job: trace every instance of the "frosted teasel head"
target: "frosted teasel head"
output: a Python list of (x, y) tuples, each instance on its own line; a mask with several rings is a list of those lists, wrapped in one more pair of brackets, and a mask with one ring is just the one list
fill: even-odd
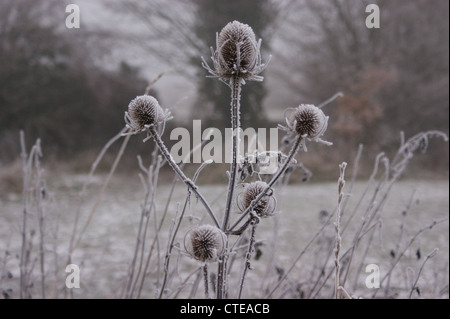
[(225, 250), (226, 236), (219, 228), (211, 225), (200, 225), (192, 228), (185, 234), (184, 244), (186, 252), (195, 259), (203, 263), (215, 262), (217, 259)]
[(171, 118), (169, 110), (163, 111), (159, 103), (153, 96), (147, 95), (141, 95), (143, 96), (138, 96), (131, 101), (128, 106), (128, 110), (125, 114), (125, 123), (131, 134), (135, 134), (148, 129), (149, 127), (159, 125), (157, 124), (163, 123)]
[(203, 58), (203, 67), (211, 74), (219, 79), (226, 80), (236, 76), (246, 80), (262, 81), (264, 77), (257, 75), (264, 70), (267, 64), (262, 64), (260, 50), (261, 40), (257, 41), (252, 28), (248, 25), (237, 21), (234, 21), (229, 23), (222, 29), (220, 33), (216, 34), (216, 49), (211, 48), (211, 56), (215, 70), (211, 69), (207, 63)]
[[(296, 108), (287, 110), (291, 112), (289, 114), (285, 114), (286, 127), (279, 125), (280, 129), (287, 131), (288, 135), (293, 136), (299, 136), (316, 142), (320, 142), (328, 145), (332, 145), (332, 143), (325, 141), (321, 139), (327, 129), (329, 117), (325, 115), (321, 109), (311, 104), (301, 104)], [(306, 146), (303, 139), (303, 146), (306, 151)]]
[[(244, 188), (242, 192), (237, 196), (237, 205), (240, 211), (243, 212), (251, 205), (252, 201), (256, 199), (268, 186), (268, 184), (264, 182), (260, 181), (256, 181), (248, 184), (243, 184)], [(272, 216), (276, 207), (276, 200), (273, 194), (273, 190), (270, 188), (262, 197), (253, 208), (253, 212), (260, 218), (266, 218)]]

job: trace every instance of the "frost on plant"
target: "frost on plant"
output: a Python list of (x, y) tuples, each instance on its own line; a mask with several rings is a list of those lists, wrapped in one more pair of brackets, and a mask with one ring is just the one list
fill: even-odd
[(127, 128), (130, 129), (132, 134), (147, 130), (151, 126), (155, 126), (166, 121), (166, 120), (170, 119), (170, 112), (166, 111), (163, 111), (158, 101), (153, 97), (149, 95), (143, 95), (137, 97), (130, 102), (128, 106), (128, 110), (125, 114), (125, 120)]
[(237, 21), (234, 21), (229, 23), (222, 29), (220, 33), (216, 34), (216, 49), (211, 48), (211, 56), (214, 68), (212, 70), (203, 58), (203, 66), (214, 77), (224, 80), (230, 79), (232, 77), (238, 77), (244, 80), (262, 81), (264, 77), (257, 75), (265, 69), (266, 64), (262, 63), (260, 50), (261, 40), (257, 41), (254, 33), (251, 27), (246, 24), (241, 23)]
[[(267, 187), (267, 183), (261, 181), (257, 181), (244, 185), (243, 191), (238, 195), (237, 200), (237, 205), (240, 211), (244, 212), (251, 204)], [(273, 195), (273, 190), (269, 190), (271, 191), (265, 193), (263, 197), (259, 200), (255, 206), (254, 205), (253, 211), (258, 217), (262, 218), (266, 218), (272, 216), (276, 207), (276, 201)]]
[[(286, 131), (291, 136), (299, 136), (316, 142), (320, 142), (328, 145), (332, 145), (332, 143), (325, 141), (321, 139), (327, 129), (329, 117), (325, 115), (321, 109), (311, 104), (301, 104), (296, 108), (287, 110), (292, 112), (285, 116), (286, 127), (279, 125), (279, 128)], [(306, 151), (305, 144), (303, 145)]]
[[(208, 283), (206, 263), (218, 261), (216, 292), (217, 298), (226, 298), (228, 293), (228, 278), (229, 268), (228, 259), (237, 252), (228, 246), (229, 236), (242, 236), (249, 227), (251, 231), (251, 239), (248, 243), (245, 266), (240, 283), (239, 296), (242, 292), (242, 288), (255, 244), (256, 225), (260, 222), (259, 218), (266, 218), (273, 215), (276, 208), (276, 200), (273, 194), (273, 187), (282, 177), (285, 172), (293, 169), (294, 158), (301, 146), (306, 150), (305, 139), (331, 144), (320, 139), (327, 127), (328, 118), (317, 106), (301, 104), (286, 120), (287, 127), (279, 126), (288, 132), (288, 135), (296, 139), (288, 155), (278, 152), (266, 152), (251, 154), (255, 161), (255, 168), (249, 155), (243, 158), (239, 153), (237, 135), (233, 135), (232, 145), (233, 157), (228, 174), (229, 180), (222, 223), (220, 224), (215, 212), (193, 180), (187, 177), (181, 168), (174, 161), (161, 138), (161, 132), (156, 128), (170, 118), (170, 112), (162, 110), (157, 100), (151, 96), (145, 95), (132, 100), (125, 115), (126, 127), (130, 131), (125, 134), (133, 134), (147, 130), (148, 138), (152, 137), (169, 165), (201, 202), (214, 223), (214, 226), (205, 224), (194, 227), (187, 232), (184, 240), (185, 250), (192, 258), (203, 263), (205, 278), (205, 296), (208, 296)], [(257, 41), (251, 26), (235, 21), (227, 24), (216, 36), (216, 49), (211, 49), (214, 70), (203, 59), (203, 65), (210, 74), (228, 85), (231, 90), (231, 124), (233, 132), (241, 129), (240, 110), (241, 85), (247, 80), (262, 81), (263, 77), (259, 75), (267, 65), (262, 63), (260, 50), (261, 40)], [(238, 196), (234, 196), (238, 173), (242, 182), (249, 176), (261, 178), (268, 158), (274, 158), (279, 165), (276, 172), (267, 175), (272, 179), (267, 182), (260, 180), (242, 184), (243, 190)], [(232, 202), (236, 204), (241, 214), (234, 223), (230, 224)], [(164, 292), (166, 280), (164, 280), (160, 295)]]
[(201, 226), (196, 226), (187, 232), (184, 242), (185, 248), (189, 255), (200, 262), (207, 263), (216, 261), (218, 256), (222, 254), (224, 250), (225, 246), (226, 238), (225, 234), (218, 228), (210, 225), (199, 225)]

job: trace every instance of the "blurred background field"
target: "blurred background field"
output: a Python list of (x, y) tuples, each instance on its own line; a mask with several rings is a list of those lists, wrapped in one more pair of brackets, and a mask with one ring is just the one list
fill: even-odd
[[(80, 289), (72, 289), (73, 298), (114, 298), (119, 296), (133, 252), (144, 192), (137, 177), (117, 176), (111, 183), (71, 260), (80, 267)], [(278, 193), (278, 215), (271, 219), (263, 220), (259, 228), (256, 239), (263, 243), (259, 248), (261, 255), (258, 260), (252, 259), (254, 270), (250, 271), (244, 293), (246, 298), (265, 298), (268, 288), (282, 271), (287, 271), (296, 257), (322, 225), (326, 218), (323, 211), (332, 212), (336, 205), (337, 195), (337, 183), (308, 183), (288, 186)], [(379, 265), (381, 275), (385, 275), (393, 260), (391, 253), (399, 244), (403, 247), (418, 230), (448, 216), (449, 206), (449, 185), (447, 181), (422, 181), (404, 180), (395, 184), (381, 213), (382, 226), (377, 229), (364, 268), (368, 262)], [(80, 204), (76, 198), (87, 175), (71, 175), (61, 174), (48, 181), (50, 188), (55, 190), (48, 195), (55, 198), (48, 208), (47, 228), (46, 232), (48, 297), (67, 297), (61, 288), (67, 275), (64, 271), (64, 265), (77, 208), (81, 203), (82, 221), (86, 219), (97, 198), (100, 185), (106, 176), (99, 176), (90, 187), (92, 191)], [(422, 234), (409, 248), (392, 277), (393, 294), (388, 297), (407, 298), (412, 278), (416, 275), (425, 257), (435, 248), (439, 249), (438, 254), (429, 261), (420, 277), (419, 286), (422, 298), (448, 298), (449, 236), (449, 220)], [(22, 202), (20, 196), (14, 193), (3, 193), (1, 197), (0, 238), (3, 267), (2, 289), (14, 298), (18, 298), (19, 270), (18, 266), (21, 243)], [(334, 241), (334, 227), (331, 223), (326, 227), (319, 240), (311, 246), (287, 279), (292, 285), (303, 284), (296, 293), (282, 294), (283, 289), (276, 292), (273, 298), (307, 298), (312, 285), (322, 266), (327, 251)], [(145, 286), (142, 293), (142, 298), (155, 298), (159, 283), (157, 274), (161, 271), (157, 265), (164, 257), (169, 227), (175, 217), (177, 206), (183, 203), (187, 189), (179, 183), (177, 187), (160, 237), (161, 251), (159, 257), (155, 251)], [(172, 289), (180, 287), (189, 274), (199, 266), (180, 250), (175, 250), (174, 271), (171, 284)], [(208, 221), (201, 206), (192, 199), (176, 241), (182, 249), (184, 232), (201, 220)], [(349, 280), (348, 289), (359, 297), (370, 298), (374, 290), (365, 287), (365, 280), (368, 274), (361, 268), (356, 279), (354, 269)], [(348, 249), (362, 217), (360, 211), (343, 235), (343, 250)], [(224, 197), (225, 185), (202, 185), (201, 188), (208, 199)], [(157, 190), (156, 213), (159, 219), (162, 215), (170, 187), (164, 186)], [(366, 185), (357, 181), (350, 196), (348, 214), (343, 216), (344, 224)], [(189, 297), (196, 280), (194, 275), (181, 291), (179, 297)], [(37, 268), (32, 280), (35, 284), (31, 291), (34, 296), (39, 297), (39, 276)], [(315, 298), (331, 298), (330, 290), (323, 289)], [(149, 226), (148, 247), (154, 237), (153, 226)], [(30, 219), (30, 228), (37, 232), (34, 213)], [(193, 298), (204, 298), (202, 288), (198, 290)], [(355, 259), (362, 258), (364, 250), (362, 246), (357, 252)], [(333, 269), (331, 258), (325, 267), (326, 271)], [(237, 267), (234, 271), (238, 273), (242, 267)], [(221, 205), (217, 204), (213, 207), (218, 210)], [(326, 284), (325, 288), (332, 284), (332, 280)], [(417, 251), (423, 255), (418, 259)], [(407, 210), (406, 217), (401, 213)], [(410, 203), (412, 194), (415, 199)], [(3, 255), (8, 250), (9, 256)], [(231, 291), (231, 296), (237, 292)]]

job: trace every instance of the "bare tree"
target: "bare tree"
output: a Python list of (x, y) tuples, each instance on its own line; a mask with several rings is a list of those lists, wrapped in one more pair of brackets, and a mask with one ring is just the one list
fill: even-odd
[[(432, 4), (428, 1), (384, 1), (322, 1), (295, 1), (276, 35), (278, 44), (274, 49), (276, 67), (274, 73), (289, 97), (288, 101), (319, 103), (340, 90), (345, 96), (337, 101), (335, 107), (330, 107), (330, 114), (334, 119), (331, 131), (346, 142), (337, 149), (347, 152), (360, 142), (375, 147), (394, 147), (400, 130), (409, 134), (432, 128), (448, 131), (449, 105), (448, 47), (448, 1), (437, 0)], [(365, 26), (366, 15), (365, 8), (369, 3), (377, 3), (381, 13), (381, 29), (370, 29)], [(435, 156), (449, 156), (438, 152)]]

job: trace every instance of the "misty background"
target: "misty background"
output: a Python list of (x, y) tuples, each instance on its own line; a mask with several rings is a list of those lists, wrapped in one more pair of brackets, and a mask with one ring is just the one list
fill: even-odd
[[(345, 95), (324, 108), (324, 112), (331, 117), (325, 139), (334, 143), (333, 148), (315, 144), (300, 160), (319, 178), (338, 178), (338, 162), (353, 161), (360, 143), (365, 147), (361, 163), (363, 175), (369, 175), (375, 155), (382, 151), (392, 154), (399, 148), (401, 130), (407, 138), (422, 131), (440, 130), (448, 134), (449, 120), (449, 2), (445, 0), (399, 0), (395, 1), (329, 0), (271, 0), (221, 1), (199, 0), (127, 0), (93, 1), (83, 0), (59, 1), (1, 0), (0, 8), (0, 164), (5, 170), (16, 163), (20, 156), (19, 131), (24, 130), (28, 146), (41, 137), (45, 164), (65, 163), (74, 170), (88, 169), (103, 145), (124, 127), (123, 116), (131, 99), (142, 94), (149, 83), (161, 75), (150, 91), (175, 116), (168, 124), (164, 137), (169, 147), (175, 142), (169, 140), (170, 130), (178, 125), (191, 129), (193, 119), (202, 119), (202, 129), (212, 126), (222, 129), (229, 126), (229, 88), (215, 79), (206, 78), (207, 72), (201, 66), (201, 55), (210, 61), (210, 46), (215, 46), (215, 35), (227, 23), (234, 20), (249, 24), (262, 41), (263, 61), (272, 55), (263, 83), (248, 83), (243, 87), (242, 106), (242, 127), (273, 127), (284, 122), (284, 109), (304, 103), (319, 104), (340, 91)], [(410, 170), (412, 176), (448, 178), (449, 156), (448, 143), (431, 141), (427, 154), (416, 157)], [(153, 149), (151, 142), (143, 144), (141, 136), (132, 138), (120, 169), (127, 170), (130, 165), (136, 166), (136, 154), (149, 155)], [(66, 6), (69, 2), (80, 6), (81, 26), (78, 30), (65, 28)], [(381, 15), (381, 28), (369, 30), (365, 25), (366, 16), (365, 7), (371, 3), (379, 4)]]

